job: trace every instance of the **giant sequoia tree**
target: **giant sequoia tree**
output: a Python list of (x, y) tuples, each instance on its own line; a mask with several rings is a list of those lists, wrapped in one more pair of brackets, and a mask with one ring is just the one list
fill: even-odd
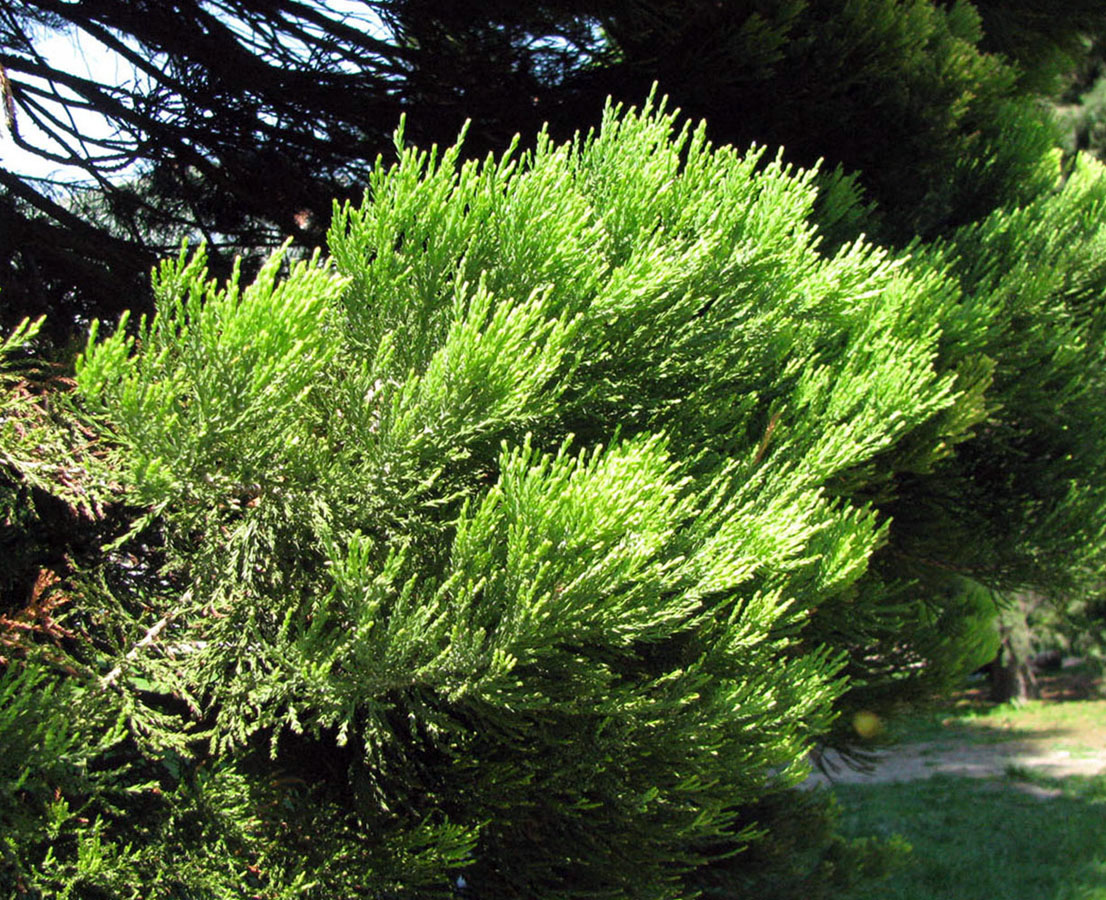
[[(1029, 4), (951, 5), (885, 0), (796, 3), (754, 13), (748, 4), (603, 4), (477, 5), (461, 20), (437, 3), (369, 4), (379, 23), (321, 17), (312, 2), (149, 5), (101, 0), (5, 8), (6, 65), (17, 119), (36, 109), (31, 21), (134, 34), (159, 63), (116, 111), (132, 129), (103, 150), (152, 154), (139, 180), (67, 203), (5, 173), (9, 220), (44, 240), (12, 242), (1, 299), (52, 295), (62, 321), (127, 304), (153, 313), (98, 323), (72, 378), (28, 356), (26, 326), (4, 345), (0, 538), (13, 562), (0, 585), (0, 741), (0, 844), (7, 890), (76, 896), (446, 897), (461, 888), (478, 897), (813, 896), (880, 863), (880, 854), (833, 839), (823, 800), (794, 792), (811, 747), (856, 747), (852, 713), (883, 710), (949, 682), (993, 648), (991, 588), (1091, 584), (1101, 575), (1106, 496), (1102, 459), (1106, 182), (1101, 165), (1052, 150), (1050, 125), (1028, 94), (1073, 46), (1067, 31), (1015, 41)], [(714, 118), (695, 128), (653, 104), (642, 114), (607, 109), (600, 131), (562, 142), (605, 90), (640, 101), (655, 77), (685, 106)], [(305, 242), (326, 240), (325, 258), (285, 248), (265, 262), (220, 270), (219, 252), (256, 251), (293, 228)], [(183, 230), (210, 243), (158, 265), (147, 304), (128, 288), (152, 253)], [(407, 106), (407, 130), (372, 155)]]
[[(937, 491), (950, 478), (993, 489), (997, 507), (1052, 530), (1019, 533), (987, 561), (1025, 569), (1051, 548), (1099, 564), (1104, 491), (1084, 479), (1075, 452), (1102, 453), (1102, 432), (1033, 422), (1045, 389), (1058, 416), (1095, 415), (1101, 377), (1071, 378), (1073, 370), (1099, 363), (1104, 269), (1098, 261), (1105, 176), (1089, 161), (1062, 191), (1010, 216), (998, 215), (909, 263), (863, 241), (821, 253), (813, 175), (708, 141), (659, 112), (609, 113), (600, 134), (562, 146), (541, 136), (533, 153), (462, 164), (459, 148), (426, 154), (397, 141), (398, 163), (376, 167), (363, 202), (336, 208), (327, 260), (266, 263), (253, 283), (209, 281), (204, 254), (183, 252), (157, 270), (155, 318), (89, 340), (68, 414), (11, 396), (5, 465), (14, 483), (68, 465), (56, 494), (95, 515), (98, 500), (134, 510), (107, 554), (37, 585), (31, 602), (6, 620), (0, 723), (7, 744), (38, 749), (6, 758), (8, 885), (50, 893), (237, 896), (448, 896), (462, 875), (479, 897), (769, 895), (850, 878), (874, 862), (865, 852), (819, 836), (820, 802), (788, 795), (837, 714), (901, 699), (911, 688), (961, 673), (986, 651), (987, 618), (975, 592), (947, 574), (939, 592), (922, 550), (953, 559), (946, 521), (974, 528)], [(1012, 460), (1030, 428), (1042, 447), (1032, 495), (979, 463), (991, 452)], [(1017, 245), (1060, 263), (1069, 276), (1040, 280), (1002, 255)], [(730, 858), (760, 833), (789, 851)], [(994, 388), (1022, 417), (1003, 421), (987, 398)]]

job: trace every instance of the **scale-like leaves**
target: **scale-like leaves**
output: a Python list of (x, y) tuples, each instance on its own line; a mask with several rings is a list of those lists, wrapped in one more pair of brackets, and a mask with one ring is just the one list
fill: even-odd
[[(994, 412), (991, 383), (1018, 397), (999, 319), (1015, 273), (1064, 299), (1066, 331), (1048, 347), (1049, 386), (1089, 358), (1097, 269), (1058, 284), (1010, 265), (1020, 228), (1043, 239), (1059, 213), (1047, 204), (998, 217), (914, 262), (856, 240), (824, 254), (811, 219), (818, 197), (815, 177), (753, 151), (716, 148), (652, 99), (642, 112), (609, 109), (599, 132), (561, 146), (542, 135), (530, 153), (462, 163), (460, 147), (422, 152), (397, 139), (397, 162), (377, 165), (362, 205), (337, 208), (329, 239), (333, 262), (271, 260), (251, 286), (209, 284), (201, 252), (165, 264), (157, 275), (158, 316), (91, 342), (77, 370), (81, 395), (129, 495), (164, 548), (165, 567), (145, 589), (112, 685), (185, 704), (197, 721), (172, 752), (197, 754), (215, 781), (172, 776), (180, 805), (203, 801), (225, 810), (206, 826), (271, 895), (447, 895), (457, 868), (488, 897), (693, 896), (699, 871), (754, 839), (749, 810), (800, 781), (811, 744), (830, 728), (837, 709), (957, 671), (985, 645), (978, 590), (927, 594), (916, 567), (891, 562), (913, 551), (911, 509)], [(303, 865), (276, 845), (267, 803), (277, 803)], [(235, 832), (236, 817), (251, 815), (261, 824)], [(1065, 380), (1071, 403), (1087, 393)]]

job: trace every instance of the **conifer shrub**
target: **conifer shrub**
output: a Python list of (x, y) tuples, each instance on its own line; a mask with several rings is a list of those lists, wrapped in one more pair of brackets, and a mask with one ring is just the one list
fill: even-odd
[[(953, 465), (963, 443), (989, 424), (985, 396), (996, 374), (995, 302), (969, 305), (955, 245), (915, 264), (859, 240), (823, 254), (812, 218), (816, 177), (751, 150), (717, 147), (652, 101), (640, 112), (609, 109), (600, 131), (561, 146), (542, 136), (533, 151), (461, 163), (460, 147), (422, 152), (396, 137), (397, 163), (377, 166), (362, 204), (335, 208), (327, 259), (274, 257), (250, 285), (210, 281), (202, 249), (163, 263), (155, 273), (156, 317), (93, 335), (76, 369), (77, 408), (104, 448), (84, 461), (102, 495), (133, 512), (99, 561), (69, 579), (82, 600), (71, 638), (27, 643), (0, 674), (0, 734), (33, 749), (4, 763), (0, 820), (8, 890), (79, 897), (471, 897), (490, 898), (756, 896), (879, 868), (879, 851), (822, 834), (833, 814), (818, 797), (794, 798), (809, 753), (841, 712), (959, 672), (977, 652), (984, 620), (974, 591), (929, 591), (891, 562), (907, 545), (887, 511)], [(796, 853), (740, 853), (776, 834)]]
[(942, 357), (949, 362), (981, 355), (993, 362), (985, 425), (934, 473), (916, 507), (943, 508), (943, 528), (932, 522), (917, 530), (927, 555), (953, 563), (993, 586), (1049, 588), (1053, 593), (1082, 590), (1096, 582), (1103, 562), (1106, 477), (1100, 464), (1106, 408), (1103, 298), (1106, 294), (1106, 167), (1081, 153), (1054, 188), (1015, 210), (997, 210), (979, 222), (956, 231), (946, 240), (915, 249), (915, 266), (942, 266), (958, 283), (961, 298), (953, 314), (943, 323)]

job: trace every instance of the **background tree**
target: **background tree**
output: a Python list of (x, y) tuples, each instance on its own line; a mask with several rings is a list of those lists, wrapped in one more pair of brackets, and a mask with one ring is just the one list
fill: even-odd
[[(535, 83), (555, 83), (581, 62), (576, 47), (581, 26), (534, 11), (535, 34), (523, 33), (524, 22), (476, 25), (454, 35), (407, 12), (400, 33), (394, 4), (367, 2), (338, 15), (316, 0), (155, 3), (106, 0), (76, 5), (50, 0), (9, 4), (0, 12), (0, 55), (16, 144), (57, 162), (76, 165), (95, 186), (95, 210), (88, 209), (86, 190), (0, 172), (8, 227), (3, 233), (8, 322), (50, 309), (55, 327), (92, 312), (113, 317), (150, 299), (147, 292), (118, 290), (125, 272), (144, 284), (150, 266), (187, 236), (205, 239), (216, 266), (227, 275), (234, 254), (272, 251), (290, 233), (308, 247), (321, 243), (332, 198), (358, 196), (378, 153), (386, 148), (401, 112), (413, 108), (412, 136), (452, 142), (458, 131), (462, 106), (477, 116), (494, 109), (485, 139), (474, 143), (502, 148), (518, 126), (537, 131), (542, 114), (531, 109)], [(134, 67), (134, 79), (125, 84), (103, 84), (45, 60), (36, 48), (46, 34), (76, 31), (95, 40)], [(65, 110), (100, 112), (116, 130), (107, 136), (83, 135)], [(47, 145), (36, 133), (41, 128), (58, 146)]]
[(1101, 159), (1106, 151), (1106, 40), (1100, 35), (1092, 44), (1090, 54), (1076, 70), (1075, 75), (1061, 96), (1057, 108), (1058, 117), (1065, 130), (1065, 149), (1070, 152), (1085, 151), (1092, 153)]
[[(417, 143), (448, 145), (471, 118), (467, 151), (477, 158), (504, 147), (515, 133), (535, 134), (544, 121), (559, 139), (597, 123), (605, 98), (638, 103), (654, 83), (692, 118), (705, 118), (719, 143), (784, 146), (789, 159), (808, 167), (820, 158), (855, 175), (880, 213), (842, 224), (841, 240), (863, 231), (897, 243), (977, 219), (995, 206), (1024, 200), (1040, 187), (1036, 160), (1053, 139), (1032, 96), (1064, 60), (1078, 56), (1080, 35), (1104, 25), (1098, 4), (1084, 3), (1063, 17), (1043, 16), (1032, 2), (934, 5), (924, 0), (801, 0), (766, 5), (743, 0), (685, 3), (578, 0), (519, 5), (490, 0), (455, 7), (421, 0), (380, 0), (346, 4), (340, 14), (317, 0), (195, 0), (172, 2), (22, 0), (0, 9), (0, 54), (18, 143), (85, 171), (92, 191), (0, 173), (8, 325), (28, 314), (57, 309), (49, 327), (65, 329), (74, 317), (109, 315), (150, 301), (143, 285), (150, 266), (185, 236), (206, 239), (215, 269), (226, 275), (235, 253), (271, 252), (288, 234), (307, 249), (322, 243), (331, 198), (355, 199), (402, 112), (408, 113), (408, 133)], [(120, 54), (136, 71), (127, 84), (103, 84), (45, 60), (37, 49), (45, 35), (76, 31)], [(108, 136), (82, 135), (65, 111), (104, 113), (116, 130)], [(57, 138), (57, 146), (43, 143), (38, 128)]]

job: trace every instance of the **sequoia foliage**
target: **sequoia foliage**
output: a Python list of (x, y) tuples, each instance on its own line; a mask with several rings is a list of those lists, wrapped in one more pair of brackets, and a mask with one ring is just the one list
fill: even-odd
[(49, 490), (101, 532), (58, 562), (29, 598), (5, 597), (0, 727), (7, 753), (0, 774), (5, 889), (66, 896), (448, 897), (461, 887), (475, 897), (786, 895), (789, 884), (809, 893), (878, 868), (889, 852), (832, 839), (825, 799), (794, 794), (819, 743), (855, 744), (848, 722), (961, 674), (993, 648), (986, 585), (1053, 577), (1061, 553), (1072, 576), (1093, 577), (1101, 565), (1102, 487), (1085, 467), (1100, 451), (1103, 168), (1086, 159), (1066, 182), (1051, 156), (1037, 162), (1056, 188), (905, 257), (860, 240), (823, 248), (814, 215), (853, 215), (852, 194), (819, 192), (816, 172), (793, 169), (761, 148), (719, 147), (653, 100), (639, 113), (610, 107), (598, 132), (465, 162), (461, 146), (419, 151), (397, 132), (394, 162), (375, 165), (362, 203), (336, 205), (325, 257), (276, 253), (254, 278), (211, 279), (202, 247), (161, 263), (154, 276), (155, 317), (94, 328), (71, 391), (40, 396), (12, 374), (4, 419), (4, 491)]

